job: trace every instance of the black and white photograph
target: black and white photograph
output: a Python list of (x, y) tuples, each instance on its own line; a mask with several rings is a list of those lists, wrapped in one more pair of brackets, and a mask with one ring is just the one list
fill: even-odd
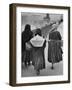
[(50, 76), (63, 75), (63, 14), (59, 14), (43, 13), (29, 13), (21, 12), (21, 29), (22, 37), (21, 35), (22, 54), (21, 71), (21, 75), (22, 77), (39, 76)]
[(11, 33), (11, 38), (13, 39), (11, 42), (11, 47), (10, 68), (10, 84), (13, 85), (36, 85), (49, 84), (66, 83), (70, 82), (70, 9), (69, 7), (55, 6), (37, 5), (18, 4), (12, 4), (11, 9), (10, 7), (11, 13), (10, 15), (13, 15), (13, 18), (9, 18), (11, 19), (10, 25)]

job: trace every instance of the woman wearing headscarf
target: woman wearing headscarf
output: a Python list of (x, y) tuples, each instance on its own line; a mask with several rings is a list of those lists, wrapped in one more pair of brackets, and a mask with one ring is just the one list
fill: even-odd
[[(39, 75), (40, 74), (40, 70), (44, 69), (45, 67), (45, 63), (44, 50), (46, 43), (46, 42), (41, 35), (41, 30), (38, 28), (36, 31), (35, 37), (34, 37), (30, 40), (32, 47), (32, 51), (31, 55), (32, 65), (33, 65), (35, 70), (36, 70), (36, 74)], [(32, 42), (34, 40), (43, 40), (42, 44), (43, 42), (43, 45), (39, 46), (35, 45), (39, 43), (35, 43), (34, 46)]]
[(59, 31), (57, 31), (58, 23), (57, 23), (49, 34), (49, 38), (48, 49), (48, 61), (53, 64), (52, 65), (51, 69), (54, 69), (53, 65), (55, 64), (53, 63), (57, 63), (61, 61), (62, 61), (62, 54), (63, 52), (61, 47), (62, 45), (62, 39)]
[(22, 62), (26, 63), (25, 64), (26, 67), (28, 62), (29, 66), (30, 64), (30, 51), (26, 49), (26, 43), (29, 42), (33, 35), (32, 30), (31, 32), (31, 28), (29, 24), (26, 24), (25, 27), (24, 31), (22, 33)]

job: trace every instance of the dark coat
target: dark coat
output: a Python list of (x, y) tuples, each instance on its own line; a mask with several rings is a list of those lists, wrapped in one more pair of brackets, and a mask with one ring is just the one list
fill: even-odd
[(33, 34), (30, 30), (29, 32), (23, 31), (22, 34), (22, 62), (26, 62), (30, 61), (30, 51), (27, 51), (26, 48), (26, 43), (27, 41), (28, 43), (33, 36)]
[(45, 60), (44, 53), (44, 49), (46, 45), (46, 41), (45, 41), (42, 47), (36, 47), (32, 46), (31, 56), (32, 64), (33, 65), (35, 70), (40, 70), (45, 68)]
[(57, 31), (52, 31), (49, 35), (49, 39), (50, 41), (48, 43), (48, 61), (52, 63), (56, 63), (61, 61), (62, 59), (62, 54), (63, 52), (61, 46), (62, 45), (61, 36), (59, 32)]
[(22, 33), (22, 53), (25, 49), (26, 51), (25, 43), (29, 41), (30, 41), (30, 40), (33, 36), (33, 34), (30, 30), (28, 33), (24, 31)]

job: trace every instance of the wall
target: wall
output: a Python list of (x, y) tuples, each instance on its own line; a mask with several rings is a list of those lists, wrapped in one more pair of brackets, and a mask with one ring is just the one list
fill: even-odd
[[(12, 87), (8, 85), (9, 79), (9, 4), (12, 3), (28, 3), (41, 4), (54, 5), (58, 5), (56, 6), (61, 5), (59, 6), (63, 5), (66, 6), (70, 6), (71, 8), (71, 12), (72, 10), (72, 0), (0, 0), (0, 90), (25, 90), (23, 89), (28, 90), (54, 90), (52, 89), (59, 90), (71, 90), (72, 88), (72, 82), (70, 84), (66, 84), (52, 85), (35, 86), (21, 87)], [(72, 12), (71, 13), (71, 18), (72, 16)], [(72, 71), (71, 74), (72, 76)], [(71, 63), (72, 64), (72, 60)], [(71, 66), (72, 69), (72, 65)], [(71, 80), (72, 81), (72, 77)], [(72, 27), (71, 28), (72, 30)], [(72, 39), (72, 36), (71, 37)]]

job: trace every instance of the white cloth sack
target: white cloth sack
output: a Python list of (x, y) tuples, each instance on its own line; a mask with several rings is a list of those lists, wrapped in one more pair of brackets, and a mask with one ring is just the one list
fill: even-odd
[(37, 35), (30, 40), (31, 44), (35, 47), (42, 47), (44, 43), (45, 39), (42, 37), (38, 35)]
[(24, 45), (26, 45), (26, 50), (30, 50), (32, 48), (30, 43), (28, 42)]

